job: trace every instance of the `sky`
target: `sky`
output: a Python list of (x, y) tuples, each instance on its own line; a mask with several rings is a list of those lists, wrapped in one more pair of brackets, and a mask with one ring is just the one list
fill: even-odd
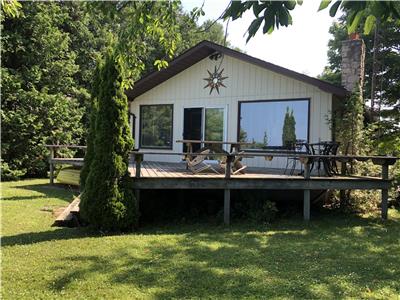
[[(329, 28), (335, 19), (329, 16), (328, 9), (317, 12), (320, 0), (305, 0), (301, 6), (298, 6), (292, 11), (293, 25), (286, 27), (281, 27), (270, 35), (266, 34), (262, 34), (262, 25), (259, 32), (246, 45), (246, 38), (244, 34), (254, 18), (252, 10), (244, 14), (242, 18), (229, 22), (228, 31), (228, 39), (232, 45), (240, 48), (250, 55), (258, 58), (278, 65), (310, 76), (316, 76), (322, 73), (323, 69), (327, 64), (327, 45), (330, 37)], [(207, 19), (217, 19), (229, 4), (229, 0), (205, 0), (204, 8), (205, 16), (200, 19), (200, 24)], [(181, 0), (185, 10), (189, 11), (202, 5), (203, 0)]]

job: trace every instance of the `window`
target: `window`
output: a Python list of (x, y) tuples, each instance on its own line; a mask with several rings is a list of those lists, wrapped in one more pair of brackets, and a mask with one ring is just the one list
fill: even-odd
[(144, 105), (140, 106), (140, 148), (153, 148), (172, 149), (172, 139), (173, 117), (173, 104), (169, 105)]
[(259, 101), (239, 102), (239, 121), (240, 123), (238, 137), (239, 141), (252, 143), (253, 144), (242, 148), (258, 149), (279, 148), (288, 148), (292, 147), (296, 140), (308, 140), (309, 114), (309, 99), (295, 99), (291, 100), (271, 100)]
[(204, 140), (209, 141), (223, 141), (224, 127), (224, 109), (222, 108), (205, 108), (205, 130)]

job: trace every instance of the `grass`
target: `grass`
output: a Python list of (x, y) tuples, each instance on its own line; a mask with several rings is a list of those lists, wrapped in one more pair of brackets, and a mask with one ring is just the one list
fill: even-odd
[(270, 225), (256, 225), (237, 223), (228, 228), (209, 224), (175, 225), (142, 228), (138, 233), (105, 236), (84, 228), (51, 228), (53, 220), (51, 213), (40, 210), (44, 207), (64, 206), (73, 199), (73, 192), (60, 188), (50, 187), (45, 179), (2, 183), (2, 299), (77, 299), (210, 298), (221, 299), (244, 298), (321, 298), (325, 299), (356, 298), (400, 299), (400, 212), (390, 210), (390, 220), (384, 223), (375, 217), (340, 216), (336, 214), (316, 216), (308, 225), (300, 219), (281, 219)]

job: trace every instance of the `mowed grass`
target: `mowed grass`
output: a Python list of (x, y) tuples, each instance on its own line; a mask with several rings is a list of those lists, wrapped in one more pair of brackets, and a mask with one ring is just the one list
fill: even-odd
[(42, 211), (44, 207), (64, 206), (73, 199), (73, 192), (59, 187), (50, 187), (45, 179), (2, 183), (2, 299), (87, 299), (206, 298), (210, 299), (257, 298), (321, 298), (325, 299), (358, 298), (398, 299), (400, 294), (400, 213), (394, 210), (390, 210), (390, 220), (384, 223), (376, 217), (367, 218), (344, 216), (336, 214), (315, 216), (308, 225), (300, 219), (280, 219), (271, 225), (254, 225), (243, 223), (234, 223), (230, 228), (208, 224), (168, 224), (162, 227), (146, 227), (136, 233), (120, 235), (106, 235), (83, 228), (51, 228), (54, 219), (50, 212)]

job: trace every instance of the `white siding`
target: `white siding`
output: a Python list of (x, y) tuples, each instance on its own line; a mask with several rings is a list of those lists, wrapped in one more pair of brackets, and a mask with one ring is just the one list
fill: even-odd
[[(225, 55), (221, 68), (224, 68), (223, 76), (229, 76), (224, 82), (227, 88), (221, 87), (219, 95), (215, 91), (209, 96), (209, 89), (204, 89), (206, 82), (202, 79), (208, 76), (207, 70), (214, 71), (215, 61), (206, 58), (138, 97), (131, 104), (130, 111), (136, 115), (136, 131), (135, 136), (139, 138), (139, 106), (145, 104), (174, 104), (173, 137), (174, 144), (172, 150), (153, 150), (141, 149), (142, 152), (182, 152), (182, 145), (174, 141), (182, 139), (183, 129), (183, 107), (202, 107), (207, 106), (226, 107), (228, 124), (226, 140), (231, 141), (237, 141), (238, 101), (283, 99), (300, 98), (310, 98), (310, 142), (315, 142), (332, 139), (328, 120), (330, 116), (332, 101), (332, 95), (306, 83), (301, 82), (254, 65)], [(261, 158), (256, 158), (245, 161), (248, 166), (283, 167), (286, 160), (274, 158), (270, 163)], [(151, 157), (147, 155), (145, 160), (172, 161), (179, 161), (181, 157), (173, 156)], [(137, 148), (139, 141), (135, 141)]]

